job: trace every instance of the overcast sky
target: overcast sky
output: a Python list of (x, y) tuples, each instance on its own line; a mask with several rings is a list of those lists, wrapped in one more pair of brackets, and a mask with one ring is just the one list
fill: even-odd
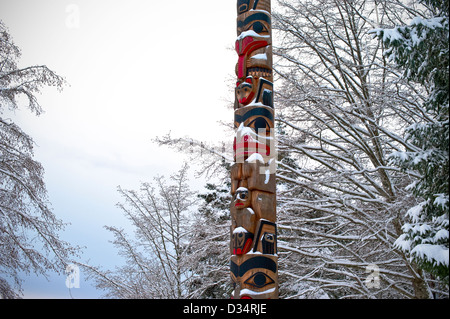
[[(158, 174), (168, 175), (180, 169), (183, 158), (178, 154), (150, 143), (155, 136), (161, 136), (171, 131), (173, 136), (187, 136), (206, 141), (223, 140), (224, 131), (217, 121), (233, 121), (232, 111), (226, 107), (228, 101), (233, 99), (230, 83), (237, 58), (232, 49), (236, 35), (236, 1), (200, 0), (166, 0), (162, 1), (134, 0), (121, 1), (103, 0), (37, 0), (0, 0), (0, 18), (9, 29), (15, 43), (23, 51), (19, 66), (45, 65), (66, 79), (69, 84), (61, 93), (53, 89), (45, 89), (38, 98), (46, 113), (36, 117), (23, 108), (12, 117), (36, 141), (35, 159), (43, 164), (45, 171), (45, 180), (54, 212), (61, 220), (71, 223), (60, 236), (76, 245), (88, 246), (80, 261), (111, 268), (117, 263), (116, 250), (107, 241), (112, 238), (102, 225), (120, 226), (124, 222), (121, 211), (114, 207), (120, 199), (115, 188), (119, 185), (127, 189), (136, 189), (141, 181), (150, 181)], [(50, 276), (50, 281), (25, 275), (24, 297), (70, 298), (64, 277)], [(70, 292), (74, 298), (94, 298), (102, 294), (83, 281), (83, 273), (81, 287)], [(193, 182), (197, 187), (202, 182)]]

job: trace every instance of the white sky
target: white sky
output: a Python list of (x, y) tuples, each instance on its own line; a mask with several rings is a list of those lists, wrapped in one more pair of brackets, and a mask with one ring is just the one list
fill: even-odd
[[(116, 264), (116, 250), (108, 241), (112, 238), (102, 225), (120, 226), (123, 221), (122, 213), (114, 205), (120, 200), (115, 187), (136, 189), (141, 181), (150, 181), (158, 174), (168, 175), (181, 167), (182, 156), (170, 150), (153, 145), (150, 139), (171, 132), (173, 136), (187, 136), (206, 141), (223, 140), (223, 128), (217, 124), (218, 120), (233, 121), (232, 110), (226, 108), (227, 100), (233, 99), (229, 81), (233, 76), (237, 55), (232, 49), (236, 35), (236, 1), (202, 0), (169, 0), (159, 1), (129, 0), (125, 1), (97, 0), (38, 0), (0, 0), (0, 18), (9, 29), (16, 45), (22, 49), (21, 67), (33, 65), (46, 65), (67, 80), (71, 84), (60, 93), (53, 89), (45, 89), (39, 100), (45, 111), (40, 117), (33, 116), (25, 108), (13, 115), (13, 120), (32, 136), (37, 144), (35, 159), (42, 163), (46, 171), (45, 180), (54, 212), (60, 219), (72, 223), (61, 237), (75, 244), (87, 246), (81, 260), (111, 268)], [(69, 298), (64, 277), (51, 276), (49, 282), (44, 279), (24, 276), (25, 297)], [(100, 296), (83, 280), (80, 289), (71, 289), (74, 298), (87, 298)]]

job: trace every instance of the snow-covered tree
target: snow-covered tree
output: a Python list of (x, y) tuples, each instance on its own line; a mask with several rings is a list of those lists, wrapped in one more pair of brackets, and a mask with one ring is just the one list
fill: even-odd
[[(20, 290), (21, 282), (18, 276), (19, 272), (45, 274), (49, 271), (63, 272), (70, 256), (78, 250), (59, 238), (58, 232), (64, 228), (63, 222), (57, 218), (51, 210), (43, 177), (44, 169), (41, 164), (33, 159), (34, 140), (27, 134), (9, 118), (5, 118), (4, 114), (25, 106), (38, 116), (43, 110), (36, 97), (44, 86), (54, 86), (61, 90), (64, 84), (64, 79), (45, 66), (33, 66), (21, 68), (17, 65), (21, 54), (20, 50), (14, 43), (5, 25), (0, 20), (0, 295), (5, 298), (21, 296), (13, 290)], [(15, 287), (11, 287), (7, 282), (13, 280)]]
[(191, 209), (194, 203), (194, 194), (187, 183), (188, 165), (185, 164), (177, 173), (172, 175), (169, 182), (162, 176), (156, 177), (153, 184), (143, 183), (139, 191), (118, 189), (125, 202), (118, 204), (134, 227), (135, 238), (131, 239), (125, 230), (114, 227), (105, 227), (114, 234), (115, 239), (113, 243), (119, 250), (119, 254), (125, 258), (125, 265), (118, 267), (114, 270), (106, 270), (86, 264), (80, 264), (95, 281), (98, 288), (107, 291), (106, 296), (110, 298), (132, 299), (155, 298), (176, 299), (188, 297), (188, 289), (192, 274), (193, 255), (190, 250), (190, 243), (192, 235), (190, 217)]
[(229, 274), (229, 263), (230, 211), (229, 207), (231, 199), (230, 190), (230, 182), (225, 182), (222, 184), (207, 183), (203, 192), (198, 195), (199, 201), (199, 207), (192, 230), (193, 236), (191, 243), (191, 251), (195, 256), (193, 260), (192, 270), (195, 274), (192, 279), (190, 285), (190, 297), (195, 298), (200, 298), (225, 299), (229, 298), (232, 289), (231, 280)]
[(407, 211), (407, 221), (402, 228), (404, 232), (396, 242), (397, 246), (407, 253), (427, 271), (440, 278), (448, 285), (449, 273), (449, 187), (448, 179), (449, 169), (449, 7), (449, 1), (422, 0), (418, 2), (424, 5), (428, 10), (422, 15), (414, 17), (408, 25), (395, 26), (394, 28), (379, 28), (371, 31), (381, 39), (385, 47), (385, 55), (402, 71), (405, 79), (419, 83), (426, 88), (426, 99), (423, 104), (424, 116), (405, 129), (405, 139), (415, 146), (405, 150), (392, 152), (390, 160), (403, 169), (416, 171), (421, 177), (409, 186), (420, 202)]
[[(275, 106), (278, 146), (277, 193), (279, 277), (280, 275), (280, 298), (448, 298), (448, 289), (437, 280), (426, 273), (394, 243), (401, 236), (406, 212), (418, 204), (416, 197), (408, 186), (420, 180), (421, 174), (417, 170), (400, 168), (390, 161), (390, 154), (407, 150), (416, 150), (417, 146), (403, 135), (404, 130), (414, 124), (426, 121), (429, 115), (424, 107), (426, 99), (426, 88), (404, 78), (384, 54), (382, 44), (368, 32), (381, 26), (401, 24), (415, 16), (422, 16), (428, 9), (412, 1), (334, 0), (280, 0), (274, 3), (273, 13), (275, 89)], [(221, 163), (219, 158), (230, 160), (228, 155), (200, 142), (192, 142), (193, 146), (204, 150), (210, 160), (205, 165), (211, 171)], [(176, 139), (166, 136), (158, 142), (185, 151), (188, 138)]]
[[(406, 211), (416, 205), (416, 200), (408, 186), (419, 179), (421, 174), (411, 169), (403, 170), (390, 162), (389, 155), (395, 152), (418, 149), (412, 141), (402, 136), (405, 128), (424, 120), (429, 116), (423, 106), (425, 97), (423, 88), (404, 79), (395, 67), (390, 64), (379, 41), (367, 33), (371, 30), (387, 23), (400, 23), (427, 10), (415, 5), (407, 5), (403, 1), (332, 0), (296, 1), (281, 0), (274, 16), (275, 43), (274, 52), (278, 57), (275, 67), (278, 77), (275, 81), (277, 91), (276, 108), (278, 121), (286, 125), (286, 134), (278, 135), (280, 148), (296, 160), (296, 166), (279, 160), (278, 178), (289, 185), (278, 191), (280, 274), (291, 279), (285, 289), (290, 297), (373, 298), (429, 298), (434, 293), (447, 294), (394, 244), (401, 233)], [(377, 277), (376, 285), (366, 280)]]

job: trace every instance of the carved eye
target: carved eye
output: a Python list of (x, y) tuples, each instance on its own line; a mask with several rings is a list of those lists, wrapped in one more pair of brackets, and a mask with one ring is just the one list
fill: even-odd
[(238, 199), (242, 200), (246, 200), (248, 197), (248, 191), (238, 191), (237, 193), (236, 191), (235, 197), (236, 201)]
[(252, 127), (257, 133), (258, 131), (263, 129), (267, 131), (271, 130), (270, 129), (270, 126), (266, 119), (262, 117), (257, 117), (251, 121), (247, 124), (248, 127)]
[(253, 87), (251, 83), (250, 84), (246, 82), (239, 83), (238, 81), (238, 84), (236, 88), (237, 91), (250, 91), (254, 88)]
[(262, 288), (266, 286), (274, 283), (274, 280), (269, 277), (269, 276), (262, 272), (257, 272), (245, 281), (245, 284), (247, 284), (257, 288)]
[(264, 240), (268, 243), (274, 243), (275, 239), (275, 235), (271, 233), (265, 233), (264, 236)]
[(260, 34), (258, 33), (268, 32), (268, 30), (264, 25), (264, 24), (259, 21), (256, 21), (251, 27), (251, 29), (257, 33)]

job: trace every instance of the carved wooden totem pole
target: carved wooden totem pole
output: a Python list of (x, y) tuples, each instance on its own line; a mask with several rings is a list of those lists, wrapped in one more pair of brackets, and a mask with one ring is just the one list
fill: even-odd
[(273, 78), (272, 69), (271, 6), (270, 0), (237, 0), (237, 38), (235, 47), (239, 58), (236, 67), (237, 82), (236, 86), (235, 119), (234, 163), (231, 169), (231, 191), (233, 198), (230, 208), (231, 216), (231, 237), (230, 244), (231, 255), (230, 270), (234, 288), (232, 299), (268, 299), (278, 298), (276, 204), (276, 185), (275, 181), (276, 153), (274, 138)]

